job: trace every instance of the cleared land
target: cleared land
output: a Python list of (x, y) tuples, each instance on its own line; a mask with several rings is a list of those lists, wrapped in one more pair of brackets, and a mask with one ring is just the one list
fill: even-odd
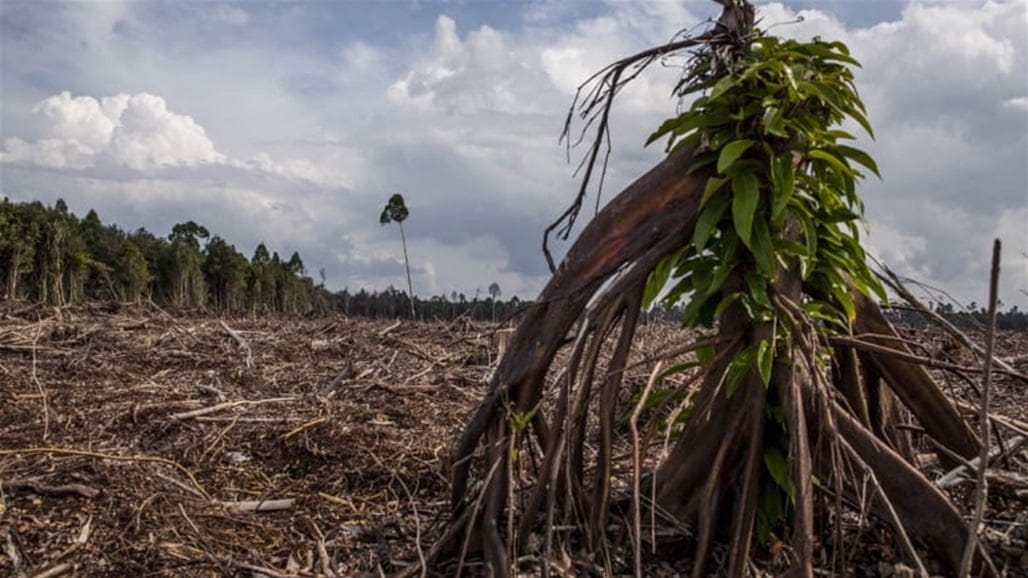
[[(449, 495), (444, 465), (451, 446), (497, 363), (493, 326), (465, 322), (425, 324), (371, 322), (340, 318), (217, 319), (173, 316), (154, 308), (83, 307), (60, 310), (6, 302), (0, 310), (0, 575), (163, 576), (347, 576), (395, 572), (418, 560), (440, 531)], [(1028, 576), (1028, 457), (1023, 449), (998, 461), (992, 490), (985, 534), (998, 564), (1012, 576)], [(903, 569), (904, 554), (888, 544), (879, 525), (858, 529), (854, 518), (847, 564), (859, 575), (887, 575)], [(994, 412), (1022, 424), (1028, 420), (1028, 383), (997, 375)], [(644, 328), (635, 358), (644, 359), (684, 338), (674, 326), (652, 325)], [(999, 355), (1027, 371), (1028, 335), (1007, 333), (998, 340)], [(688, 560), (651, 561), (649, 575), (671, 575), (688, 567)], [(950, 341), (934, 332), (909, 333), (933, 351), (946, 351)], [(962, 482), (947, 488), (959, 503), (970, 504), (971, 482)], [(625, 385), (641, 388), (649, 375), (646, 365), (632, 369)], [(967, 382), (947, 377), (953, 396), (972, 399)], [(927, 459), (923, 470), (934, 480), (945, 472)], [(954, 362), (967, 366), (974, 361), (954, 353)], [(1016, 437), (1001, 427), (1005, 443)]]

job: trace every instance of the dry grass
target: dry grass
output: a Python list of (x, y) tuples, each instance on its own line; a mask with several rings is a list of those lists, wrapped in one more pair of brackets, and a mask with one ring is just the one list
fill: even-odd
[[(468, 414), (482, 395), (495, 363), (493, 327), (464, 322), (445, 324), (378, 323), (345, 319), (243, 319), (177, 318), (155, 309), (103, 309), (95, 306), (58, 310), (6, 302), (0, 310), (0, 575), (162, 576), (347, 576), (393, 572), (417, 561), (441, 528), (448, 496), (444, 461)], [(992, 499), (987, 537), (995, 547), (1016, 549), (1025, 545), (1028, 498), (996, 493)], [(997, 413), (1025, 421), (1025, 385), (1001, 378), (997, 384)], [(671, 326), (644, 327), (636, 360), (684, 339)], [(1008, 335), (1000, 338), (1000, 353), (1013, 358), (1024, 354), (1028, 338)], [(872, 532), (863, 550), (890, 564), (899, 554), (879, 549)], [(638, 365), (625, 380), (629, 387), (643, 386), (650, 368)], [(1003, 558), (1012, 570), (1028, 572), (1028, 556), (1020, 570), (1015, 549)], [(652, 561), (652, 574), (673, 574), (674, 564)], [(1025, 474), (1025, 459), (1013, 457), (1007, 469)], [(971, 486), (965, 483), (952, 490), (959, 500)], [(964, 395), (967, 387), (954, 381), (954, 395)]]

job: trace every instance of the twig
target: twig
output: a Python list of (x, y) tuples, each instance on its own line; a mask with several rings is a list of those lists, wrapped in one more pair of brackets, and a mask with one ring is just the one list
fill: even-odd
[[(897, 275), (885, 265), (879, 263), (888, 279), (881, 276), (889, 285), (895, 291), (918, 311), (926, 315), (978, 356), (984, 356), (985, 352), (964, 333), (943, 316), (925, 305), (912, 294), (903, 284)], [(1028, 380), (1028, 377), (1008, 363), (996, 357), (993, 362), (1012, 375)]]
[(35, 479), (17, 479), (13, 480), (0, 482), (0, 486), (9, 490), (27, 489), (41, 495), (61, 496), (74, 495), (78, 495), (87, 498), (95, 498), (101, 491), (94, 488), (80, 484), (70, 484), (55, 486), (48, 486)]
[(277, 398), (271, 398), (260, 400), (242, 400), (230, 402), (226, 402), (194, 410), (172, 414), (169, 417), (176, 420), (182, 420), (206, 415), (230, 408), (239, 406), (281, 402), (295, 401), (296, 397), (279, 397)]
[(977, 485), (975, 492), (975, 511), (972, 523), (968, 532), (968, 539), (964, 550), (958, 575), (962, 578), (970, 575), (976, 547), (986, 504), (987, 490), (986, 470), (988, 461), (990, 441), (989, 412), (991, 397), (991, 382), (996, 326), (996, 312), (998, 296), (998, 285), (1000, 266), (1001, 240), (995, 239), (993, 248), (990, 286), (983, 383), (979, 422), (981, 430), (981, 453), (979, 459), (981, 465), (978, 469)]
[(915, 563), (920, 577), (929, 575), (902, 523), (903, 522), (885, 491), (882, 487), (870, 465), (865, 462), (854, 448), (845, 440), (839, 438), (838, 442), (841, 447), (849, 453), (852, 460), (863, 469), (865, 474), (872, 483), (874, 487), (891, 518), (902, 543)]
[(228, 335), (230, 335), (245, 352), (246, 353), (245, 364), (247, 368), (251, 368), (254, 366), (253, 359), (252, 350), (248, 342), (244, 340), (240, 333), (229, 327), (223, 320), (218, 320), (220, 325)]
[(73, 566), (68, 563), (62, 563), (40, 572), (33, 575), (32, 578), (53, 578), (64, 574), (72, 570)]
[(231, 502), (227, 501), (219, 502), (225, 508), (235, 512), (266, 512), (287, 510), (292, 508), (295, 504), (296, 499), (290, 498), (285, 499), (263, 500), (251, 500)]
[[(1024, 422), (1019, 420), (995, 414), (990, 414), (990, 420), (996, 424), (1001, 425), (1022, 436), (1028, 436), (1028, 422)], [(950, 397), (950, 401), (960, 409), (969, 410), (978, 410), (972, 404)]]
[(266, 576), (270, 578), (292, 578), (314, 576), (309, 572), (304, 571), (285, 573), (281, 572), (265, 567), (236, 561), (229, 562), (236, 567), (243, 570), (247, 570), (258, 576)]
[(207, 493), (191, 471), (175, 461), (159, 457), (143, 455), (131, 456), (123, 456), (69, 448), (51, 447), (30, 447), (16, 449), (0, 450), (0, 455), (38, 454), (40, 453), (69, 455), (117, 461), (152, 462), (172, 466), (185, 474), (197, 489), (207, 500), (211, 496)]
[(49, 416), (48, 397), (46, 391), (38, 377), (37, 368), (37, 346), (41, 334), (43, 321), (40, 319), (37, 324), (35, 333), (32, 344), (31, 355), (31, 377), (37, 388), (42, 401), (43, 415), (43, 430), (42, 441), (47, 442), (49, 435)]
[(300, 425), (281, 436), (283, 441), (307, 429), (319, 424), (326, 422), (329, 419), (325, 416), (312, 420)]
[(629, 422), (632, 440), (633, 452), (632, 492), (633, 510), (633, 558), (634, 570), (636, 578), (642, 578), (642, 547), (640, 489), (641, 464), (638, 429), (637, 423), (649, 394), (656, 382), (663, 368), (663, 361), (658, 361), (654, 367), (638, 402), (634, 408)]
[(304, 517), (314, 531), (317, 537), (317, 547), (319, 559), (322, 567), (323, 572), (327, 578), (336, 578), (337, 575), (332, 567), (332, 561), (330, 555), (328, 554), (324, 536), (317, 524), (309, 517)]
[(398, 481), (408, 498), (413, 512), (413, 517), (415, 528), (415, 545), (421, 570), (420, 574), (421, 578), (426, 578), (428, 569), (427, 562), (421, 541), (422, 537), (422, 533), (419, 514), (414, 496), (402, 478), (394, 470), (393, 478)]
[[(936, 486), (943, 488), (947, 488), (957, 484), (966, 470), (971, 469), (980, 480), (982, 469), (980, 465), (983, 463), (981, 455), (966, 463), (958, 466), (946, 473), (935, 482)], [(1009, 440), (1009, 445), (1006, 453), (1011, 454), (1015, 452), (1028, 441), (1028, 438), (1021, 435)], [(996, 448), (988, 454), (985, 464), (987, 469), (989, 462), (994, 461), (1001, 453), (1000, 448)]]
[[(827, 338), (831, 345), (844, 345), (871, 352), (878, 353), (932, 368), (968, 373), (979, 373), (984, 371), (983, 369), (955, 364), (936, 360), (878, 344), (840, 335)], [(1004, 370), (1000, 370), (996, 372), (1015, 377), (1021, 378), (1023, 374), (1015, 371), (1011, 372)]]
[(393, 324), (385, 328), (378, 333), (379, 337), (384, 337), (388, 335), (391, 331), (401, 326), (401, 322), (398, 321)]
[(10, 560), (11, 568), (17, 572), (21, 565), (21, 556), (10, 534), (10, 529), (5, 526), (2, 530), (4, 537), (4, 552), (8, 559)]

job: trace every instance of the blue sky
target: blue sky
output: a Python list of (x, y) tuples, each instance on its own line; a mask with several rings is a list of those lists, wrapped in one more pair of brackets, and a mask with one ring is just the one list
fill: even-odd
[[(474, 293), (497, 280), (506, 295), (534, 296), (548, 277), (539, 244), (543, 230), (575, 193), (574, 168), (556, 141), (575, 86), (605, 63), (651, 45), (718, 12), (709, 0), (646, 2), (53, 2), (0, 2), (0, 190), (14, 200), (63, 198), (80, 214), (90, 208), (127, 230), (142, 226), (165, 235), (176, 222), (195, 218), (249, 254), (262, 239), (286, 255), (298, 249), (312, 272), (324, 267), (331, 288), (403, 286), (403, 269), (397, 231), (378, 225), (377, 215), (390, 193), (402, 192), (412, 211), (407, 227), (417, 294)], [(999, 235), (1006, 244), (1002, 297), (1007, 304), (1028, 304), (1028, 171), (1025, 0), (921, 2), (835, 0), (759, 4), (761, 15), (779, 34), (843, 39), (866, 65), (857, 78), (878, 137), (861, 143), (878, 157), (885, 179), (864, 185), (871, 249), (898, 271), (947, 290), (963, 302), (984, 301), (990, 239)], [(622, 95), (613, 123), (615, 148), (605, 191), (606, 199), (661, 158), (659, 147), (643, 149), (644, 138), (675, 108), (669, 93), (676, 71), (657, 68)]]

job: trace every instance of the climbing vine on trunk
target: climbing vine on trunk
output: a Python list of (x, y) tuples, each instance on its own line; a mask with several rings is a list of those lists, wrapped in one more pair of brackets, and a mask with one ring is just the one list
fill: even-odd
[[(571, 108), (598, 130), (586, 155), (585, 180), (572, 206), (547, 231), (569, 232), (602, 146), (614, 97), (648, 65), (678, 51), (693, 50), (675, 94), (692, 102), (688, 109), (662, 124), (649, 141), (667, 140), (668, 157), (616, 196), (584, 229), (531, 309), (525, 313), (483, 399), (457, 443), (452, 460), (452, 511), (447, 530), (427, 557), (428, 564), (460, 576), (474, 558), (487, 575), (509, 576), (526, 560), (547, 576), (553, 564), (574, 560), (585, 572), (642, 574), (643, 551), (653, 552), (661, 540), (688, 541), (694, 577), (706, 576), (716, 542), (728, 546), (716, 571), (739, 578), (749, 573), (753, 545), (788, 544), (770, 571), (813, 577), (816, 548), (834, 542), (831, 565), (838, 566), (845, 511), (866, 512), (893, 528), (900, 548), (914, 565), (921, 564), (916, 542), (956, 570), (969, 532), (956, 506), (915, 468), (909, 435), (895, 427), (901, 403), (936, 444), (943, 463), (977, 455), (980, 443), (927, 372), (916, 363), (874, 301), (885, 296), (860, 247), (862, 205), (856, 187), (865, 173), (879, 174), (873, 158), (851, 145), (850, 123), (872, 133), (850, 69), (858, 65), (841, 42), (780, 40), (754, 29), (753, 7), (743, 0), (718, 0), (726, 9), (711, 30), (621, 59), (589, 80), (585, 99)], [(685, 302), (685, 325), (704, 330), (697, 342), (664, 355), (675, 364), (664, 372), (658, 362), (641, 393), (625, 379), (640, 311), (658, 300), (669, 305)], [(975, 572), (996, 575), (986, 551), (976, 550)], [(662, 385), (675, 373), (679, 385)]]

